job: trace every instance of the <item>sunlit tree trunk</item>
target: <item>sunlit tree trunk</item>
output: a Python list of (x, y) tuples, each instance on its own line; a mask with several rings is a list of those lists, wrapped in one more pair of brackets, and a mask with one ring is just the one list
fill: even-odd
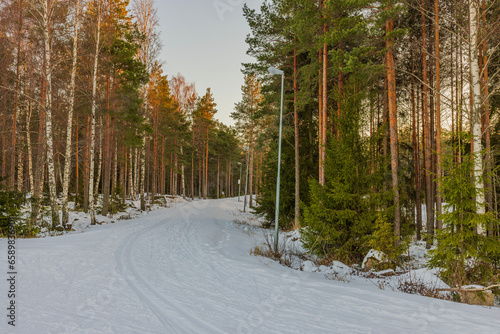
[[(327, 80), (328, 68), (328, 46), (326, 42), (324, 42), (323, 49), (323, 57), (322, 62), (323, 68), (322, 72), (323, 78), (322, 84), (323, 88), (322, 97), (322, 115), (321, 119), (322, 123), (320, 127), (322, 133), (321, 138), (321, 145), (322, 149), (320, 155), (320, 184), (324, 186), (325, 184), (325, 169), (324, 171), (326, 160), (327, 130), (327, 116), (328, 98), (327, 100), (328, 92), (328, 84)], [(323, 27), (323, 32), (326, 36), (328, 30), (326, 22)], [(326, 11), (326, 0), (323, 3), (325, 13)], [(324, 16), (326, 19), (326, 12)]]
[[(78, 38), (80, 19), (80, 0), (77, 0), (76, 4), (73, 42), (72, 65), (69, 92), (69, 105), (67, 111), (68, 118), (67, 121), (66, 146), (65, 153), (65, 160), (63, 182), (62, 205), (62, 223), (64, 227), (68, 222), (68, 198), (71, 168), (72, 140), (72, 131), (75, 96), (76, 78), (78, 48)], [(78, 184), (78, 178), (75, 183)]]
[[(399, 194), (398, 171), (398, 137), (397, 116), (396, 93), (396, 80), (395, 67), (393, 53), (393, 37), (387, 37), (386, 44), (387, 51), (386, 56), (388, 91), (388, 98), (390, 133), (391, 168), (392, 174), (392, 184), (395, 210), (394, 213), (394, 229), (395, 235), (399, 238), (401, 234), (400, 219), (400, 203)], [(388, 36), (394, 31), (394, 19), (390, 18), (386, 23), (386, 32)]]
[(49, 182), (49, 188), (51, 203), (52, 224), (54, 228), (59, 222), (59, 218), (56, 188), (56, 183), (54, 159), (53, 127), (52, 120), (52, 80), (50, 34), (51, 17), (50, 14), (52, 10), (50, 7), (51, 1), (47, 0), (43, 2), (43, 16), (42, 20), (43, 24), (44, 48), (44, 73), (46, 78), (47, 90), (47, 94), (45, 104), (45, 115), (46, 119), (45, 124), (47, 148), (47, 163)]
[(94, 186), (95, 152), (96, 117), (97, 101), (96, 90), (97, 92), (97, 82), (98, 66), (100, 47), (100, 24), (101, 26), (100, 0), (98, 0), (97, 16), (96, 37), (94, 59), (94, 64), (92, 78), (92, 91), (90, 132), (90, 141), (89, 164), (89, 188), (89, 208), (91, 219), (91, 224), (95, 224), (96, 220), (95, 213)]
[(432, 199), (431, 171), (431, 145), (430, 141), (429, 124), (428, 97), (427, 57), (426, 34), (426, 28), (425, 1), (422, 0), (421, 8), (422, 12), (422, 63), (423, 99), (422, 103), (423, 109), (423, 116), (424, 144), (425, 156), (424, 160), (426, 197), (427, 229), (426, 247), (429, 249), (433, 242), (433, 236), (434, 226), (432, 205), (433, 201)]
[(442, 174), (441, 160), (442, 150), (442, 143), (441, 112), (441, 96), (440, 73), (440, 43), (439, 8), (439, 0), (434, 0), (434, 14), (435, 50), (435, 76), (436, 120), (436, 171), (437, 176), (436, 185), (436, 206), (437, 216), (436, 229), (442, 229), (442, 222), (440, 218), (442, 211), (442, 196), (440, 190), (440, 185), (441, 183), (440, 178)]
[(420, 184), (420, 161), (419, 148), (418, 133), (419, 125), (416, 116), (415, 87), (415, 75), (413, 53), (413, 43), (410, 50), (411, 54), (410, 53), (411, 69), (412, 73), (411, 78), (411, 97), (412, 119), (413, 128), (412, 131), (412, 136), (414, 155), (415, 179), (416, 201), (416, 224), (417, 230), (416, 232), (417, 240), (421, 240), (422, 214), (421, 200), (420, 191), (421, 193)]
[[(482, 105), (480, 84), (481, 76), (478, 61), (479, 53), (478, 34), (480, 17), (479, 16), (479, 3), (475, 0), (469, 0), (470, 22), (470, 46), (471, 60), (472, 90), (473, 106), (471, 123), (473, 135), (474, 172), (475, 185), (478, 190), (476, 195), (477, 209), (477, 214), (484, 214), (485, 210), (484, 185), (482, 178), (483, 174), (482, 157), (482, 150), (481, 115), (481, 103)], [(486, 235), (486, 229), (480, 225), (477, 228), (477, 234)]]

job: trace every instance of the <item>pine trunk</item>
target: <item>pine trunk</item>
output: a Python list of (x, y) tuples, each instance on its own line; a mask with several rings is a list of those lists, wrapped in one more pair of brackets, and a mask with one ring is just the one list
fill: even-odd
[[(386, 57), (387, 64), (388, 100), (389, 113), (390, 135), (391, 166), (392, 176), (392, 184), (395, 210), (394, 215), (394, 232), (396, 237), (399, 238), (401, 234), (400, 217), (400, 202), (399, 195), (398, 172), (398, 137), (397, 116), (396, 93), (396, 80), (395, 67), (392, 48), (393, 46), (393, 39), (389, 38), (386, 43), (387, 52)], [(394, 19), (389, 19), (386, 23), (386, 31), (388, 35), (394, 30)]]
[(442, 221), (440, 218), (442, 211), (442, 196), (440, 190), (441, 183), (440, 178), (442, 175), (441, 159), (442, 151), (442, 146), (441, 111), (441, 101), (440, 70), (440, 39), (439, 32), (440, 34), (439, 19), (439, 0), (435, 0), (434, 4), (435, 18), (435, 24), (434, 28), (435, 36), (435, 70), (436, 76), (435, 80), (436, 126), (436, 174), (437, 178), (436, 185), (436, 214), (438, 218), (436, 222), (436, 229), (442, 229)]
[(417, 230), (416, 232), (417, 240), (421, 240), (422, 217), (422, 213), (420, 191), (421, 193), (420, 184), (420, 160), (419, 149), (418, 132), (419, 126), (416, 115), (415, 88), (415, 81), (414, 77), (415, 75), (413, 53), (413, 43), (410, 50), (411, 54), (410, 56), (411, 60), (411, 97), (412, 119), (413, 128), (412, 135), (413, 147), (414, 155), (415, 177), (416, 203), (416, 226)]
[(433, 200), (432, 199), (431, 164), (431, 149), (429, 125), (428, 94), (427, 59), (426, 32), (425, 0), (422, 0), (421, 11), (422, 9), (422, 55), (423, 99), (422, 103), (423, 109), (423, 117), (424, 147), (424, 156), (425, 184), (426, 204), (427, 222), (426, 226), (427, 230), (426, 244), (426, 248), (429, 249), (433, 242), (433, 233), (434, 227), (432, 207)]

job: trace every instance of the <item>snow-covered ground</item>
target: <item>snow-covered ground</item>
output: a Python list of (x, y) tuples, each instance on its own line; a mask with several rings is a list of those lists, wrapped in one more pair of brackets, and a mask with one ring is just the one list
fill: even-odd
[[(16, 327), (7, 325), (8, 282), (5, 278), (0, 281), (0, 307), (3, 311), (0, 333), (55, 333), (266, 333), (500, 333), (500, 308), (473, 306), (380, 289), (367, 280), (359, 279), (348, 282), (325, 279), (325, 273), (294, 270), (266, 258), (250, 255), (250, 250), (262, 241), (262, 233), (253, 227), (239, 223), (252, 217), (241, 212), (243, 203), (233, 199), (178, 203), (174, 206), (153, 211), (131, 220), (120, 220), (115, 223), (95, 226), (61, 236), (27, 240), (17, 240)], [(7, 240), (1, 239), (0, 246), (5, 255), (1, 256), (0, 266), (7, 277)]]

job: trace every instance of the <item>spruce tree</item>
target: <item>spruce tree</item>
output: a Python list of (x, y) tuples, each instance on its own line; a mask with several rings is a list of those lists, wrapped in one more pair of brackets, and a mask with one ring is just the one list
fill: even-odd
[(477, 232), (486, 229), (491, 225), (498, 229), (499, 221), (493, 212), (479, 213), (478, 206), (485, 204), (476, 201), (477, 193), (483, 190), (476, 185), (484, 180), (477, 180), (473, 182), (474, 159), (477, 159), (477, 155), (465, 151), (463, 143), (454, 150), (463, 156), (462, 163), (456, 163), (452, 154), (443, 156), (444, 176), (440, 178), (441, 192), (444, 196), (443, 214), (439, 218), (443, 223), (443, 229), (436, 232), (437, 248), (431, 250), (429, 263), (431, 267), (441, 268), (442, 278), (449, 284), (454, 286), (475, 283), (483, 283), (488, 284), (493, 274), (493, 264), (500, 254), (500, 244), (497, 236), (487, 236)]
[(306, 247), (310, 252), (320, 256), (330, 257), (347, 262), (351, 262), (361, 259), (368, 249), (368, 239), (374, 227), (374, 223), (377, 218), (376, 205), (376, 197), (370, 188), (372, 177), (369, 171), (369, 162), (366, 141), (360, 136), (360, 100), (352, 90), (353, 95), (344, 101), (344, 112), (339, 119), (339, 130), (342, 134), (336, 140), (332, 137), (327, 148), (325, 171), (326, 182), (323, 187), (314, 178), (310, 182), (311, 205), (304, 207), (304, 220), (306, 228), (301, 231)]

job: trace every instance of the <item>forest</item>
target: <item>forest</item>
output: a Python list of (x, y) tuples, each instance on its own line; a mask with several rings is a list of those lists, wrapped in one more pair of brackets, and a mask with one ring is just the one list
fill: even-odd
[[(122, 210), (126, 199), (139, 200), (142, 211), (166, 194), (202, 198), (236, 196), (238, 163), (243, 154), (236, 131), (214, 119), (217, 109), (210, 88), (200, 97), (196, 91), (194, 83), (190, 83), (180, 74), (169, 77), (163, 73), (159, 52), (161, 48), (158, 13), (153, 0), (73, 0), (6, 0), (0, 2), (0, 60), (1, 176), (3, 197), (2, 208), (19, 207), (22, 198), (30, 208), (30, 218), (22, 224), (19, 235), (35, 236), (42, 226), (58, 230), (67, 230), (69, 209), (90, 213), (93, 224), (96, 220), (96, 212), (104, 216)], [(2, 220), (2, 232), (6, 229), (9, 220)]]
[[(495, 0), (381, 0), (266, 0), (257, 10), (244, 5), (243, 13), (251, 32), (247, 37), (248, 53), (256, 61), (243, 64), (242, 97), (231, 114), (236, 126), (227, 126), (214, 119), (218, 107), (210, 89), (201, 95), (181, 74), (167, 77), (160, 61), (159, 19), (153, 0), (0, 0), (0, 110), (1, 207), (3, 235), (22, 204), (29, 207), (29, 217), (17, 226), (19, 236), (35, 237), (42, 227), (60, 231), (71, 229), (69, 210), (88, 212), (94, 224), (98, 213), (104, 216), (122, 210), (127, 200), (138, 201), (143, 212), (167, 195), (206, 199), (239, 196), (241, 181), (247, 184), (250, 208), (265, 219), (264, 226), (299, 230), (307, 251), (323, 259), (359, 263), (371, 248), (380, 250), (397, 263), (411, 241), (425, 241), (432, 266), (441, 268), (447, 284), (498, 282), (500, 259), (499, 185), (500, 143), (500, 2)], [(269, 66), (284, 70), (282, 165), (278, 166), (281, 78), (268, 72)], [(277, 168), (281, 168), (279, 220), (275, 222)], [(248, 167), (248, 181), (239, 176)]]
[(263, 156), (263, 174), (255, 211), (265, 217), (269, 228), (274, 225), (281, 77), (267, 73), (270, 65), (284, 71), (284, 109), (279, 221), (280, 227), (287, 229), (300, 229), (306, 249), (322, 258), (358, 264), (372, 247), (398, 262), (411, 240), (423, 240), (430, 251), (430, 266), (442, 268), (445, 280), (449, 285), (494, 281), (498, 278), (500, 239), (498, 208), (499, 195), (499, 140), (500, 2), (484, 0), (453, 1), (439, 0), (374, 1), (366, 0), (271, 0), (263, 2), (259, 10), (244, 6), (244, 15), (251, 30), (246, 40), (249, 53), (256, 61), (244, 65), (248, 95), (260, 105), (246, 110), (244, 124), (237, 124), (256, 155)]

